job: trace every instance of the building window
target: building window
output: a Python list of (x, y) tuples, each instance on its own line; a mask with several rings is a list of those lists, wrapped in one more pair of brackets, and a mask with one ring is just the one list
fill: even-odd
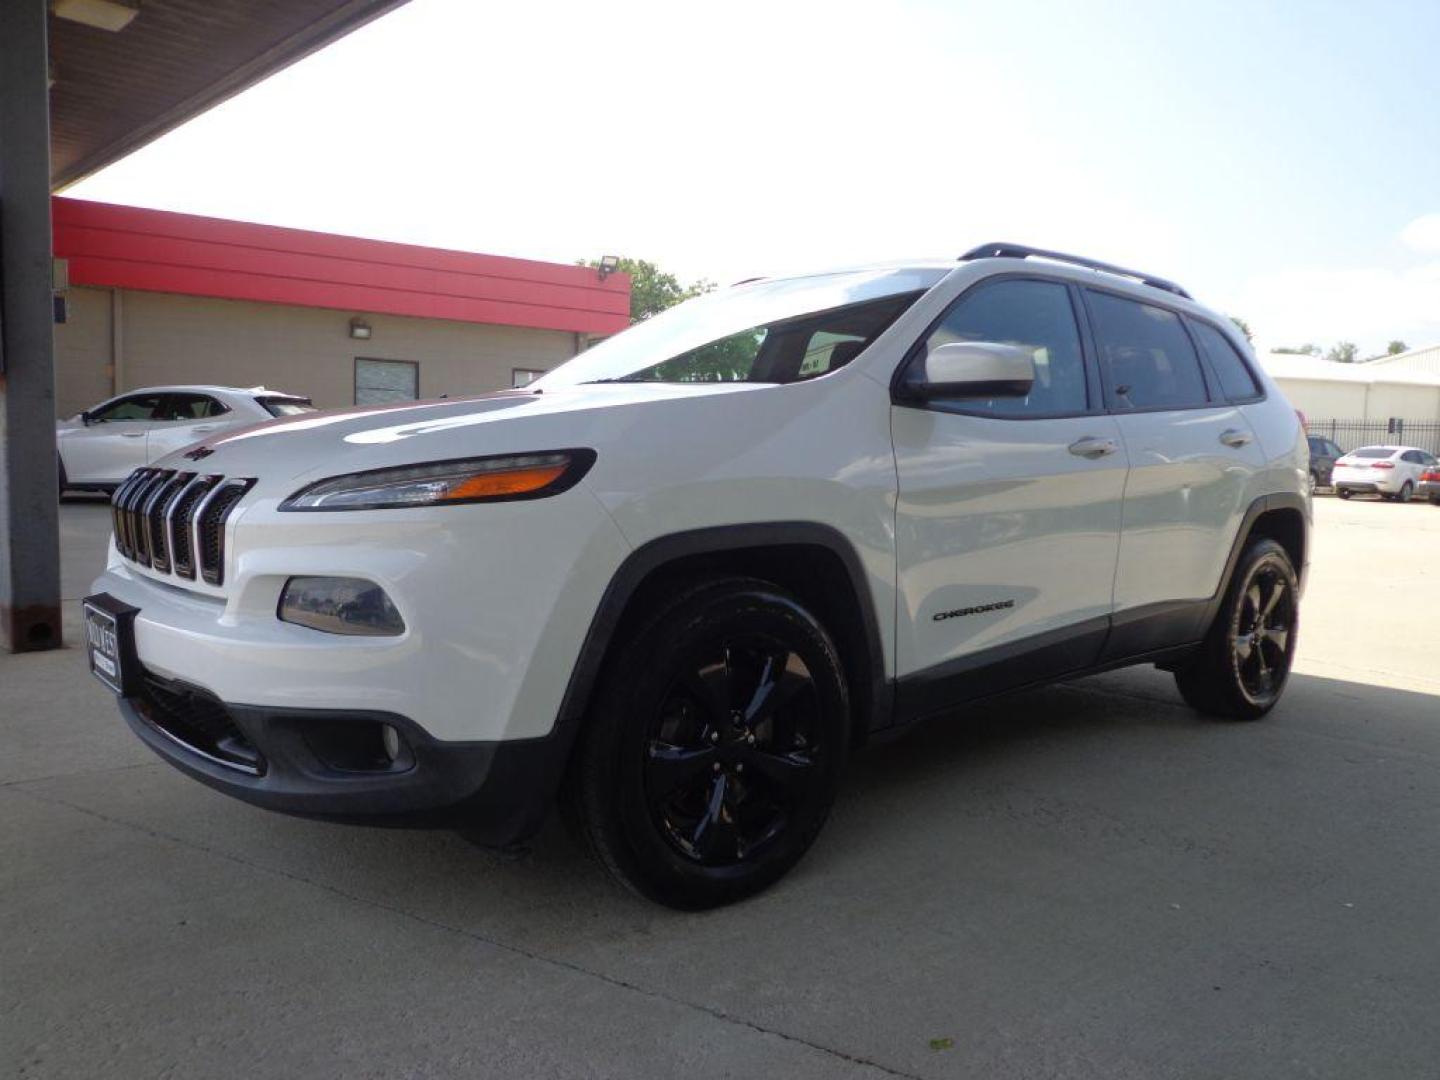
[(532, 369), (514, 368), (512, 372), (512, 388), (523, 388), (547, 372), (541, 369)]
[(357, 357), (355, 361), (355, 404), (364, 405), (416, 400), (418, 396), (418, 366), (417, 362), (378, 359)]

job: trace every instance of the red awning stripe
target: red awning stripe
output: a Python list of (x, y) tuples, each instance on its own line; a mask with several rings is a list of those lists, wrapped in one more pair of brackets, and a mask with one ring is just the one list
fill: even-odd
[(593, 333), (613, 333), (628, 325), (629, 281), (625, 274), (613, 274), (602, 283), (593, 269), (376, 241), (56, 197), (54, 201), (55, 255), (68, 259), (71, 283), (212, 297)]

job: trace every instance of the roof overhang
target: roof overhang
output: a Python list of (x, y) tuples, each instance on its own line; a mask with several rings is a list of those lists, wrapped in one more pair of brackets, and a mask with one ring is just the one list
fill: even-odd
[(138, 13), (116, 32), (49, 15), (52, 188), (64, 187), (106, 166), (215, 105), (405, 2), (401, 0), (142, 0), (126, 0)]

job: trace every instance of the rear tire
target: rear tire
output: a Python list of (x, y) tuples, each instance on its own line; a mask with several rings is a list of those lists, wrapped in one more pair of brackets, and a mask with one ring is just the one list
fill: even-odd
[(1254, 720), (1266, 714), (1278, 701), (1288, 679), (1298, 636), (1298, 579), (1288, 554), (1277, 541), (1261, 538), (1248, 545), (1229, 584), (1220, 609), (1194, 661), (1174, 673), (1177, 686), (1186, 703), (1206, 715), (1239, 720)]
[(1408, 480), (1403, 483), (1401, 488), (1395, 497), (1396, 501), (1403, 503), (1408, 503), (1411, 499), (1413, 495), (1413, 483)]
[(834, 798), (849, 739), (849, 698), (838, 652), (824, 627), (793, 595), (773, 584), (747, 577), (702, 581), (663, 600), (617, 649), (608, 662), (567, 781), (566, 799), (575, 825), (607, 872), (640, 895), (678, 909), (704, 909), (756, 894), (786, 873), (806, 852), (824, 824)]
[(1336, 491), (1336, 496), (1342, 500), (1347, 500), (1352, 497), (1352, 493), (1349, 489), (1339, 488)]
[(1309, 474), (1308, 488), (1309, 494), (1313, 496), (1320, 484), (1319, 475), (1312, 470)]

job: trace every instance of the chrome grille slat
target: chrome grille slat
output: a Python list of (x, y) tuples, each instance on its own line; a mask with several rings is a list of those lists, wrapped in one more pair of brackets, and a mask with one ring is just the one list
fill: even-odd
[(149, 541), (145, 524), (143, 511), (151, 495), (164, 483), (164, 473), (160, 470), (150, 470), (150, 474), (135, 490), (126, 503), (128, 525), (132, 542), (132, 558), (143, 566), (150, 566), (151, 560)]
[(120, 484), (111, 500), (116, 549), (124, 558), (162, 574), (172, 574), (192, 580), (199, 578), (216, 587), (224, 581), (225, 531), (231, 513), (256, 482), (252, 479), (142, 467)]
[[(165, 525), (173, 572), (180, 576), (193, 579), (195, 574), (187, 515), (206, 488), (211, 478), (195, 475), (177, 494), (169, 504), (165, 514)], [(181, 518), (179, 532), (176, 528), (177, 517)]]
[(116, 489), (112, 496), (112, 522), (117, 550), (123, 555), (128, 557), (129, 549), (128, 541), (125, 532), (122, 506), (129, 490), (136, 482), (141, 474), (141, 470), (137, 470), (129, 475)]
[(144, 512), (145, 527), (149, 541), (152, 568), (159, 572), (170, 572), (170, 549), (164, 513), (166, 508), (193, 475), (169, 469), (166, 479), (146, 501)]
[(135, 471), (133, 483), (126, 486), (119, 502), (120, 522), (124, 537), (127, 557), (135, 561), (140, 561), (139, 539), (135, 527), (134, 517), (132, 511), (134, 502), (153, 476), (154, 470), (147, 468)]
[(217, 586), (223, 583), (225, 552), (225, 528), (230, 514), (254, 481), (239, 480), (222, 482), (196, 513), (196, 544), (195, 555), (203, 580)]

